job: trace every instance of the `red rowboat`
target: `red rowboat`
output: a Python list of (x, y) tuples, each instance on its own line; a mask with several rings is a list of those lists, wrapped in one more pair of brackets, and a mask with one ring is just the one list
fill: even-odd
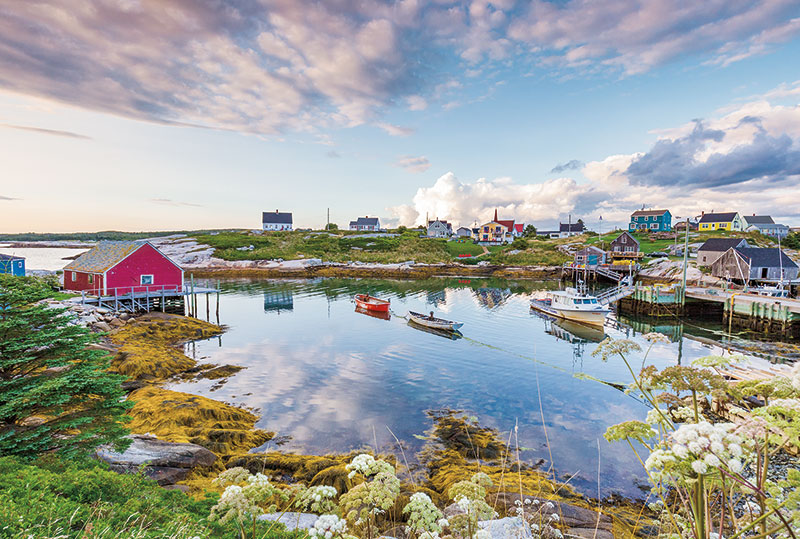
[(356, 294), (354, 298), (356, 305), (361, 308), (372, 311), (383, 312), (389, 312), (390, 301), (381, 299), (364, 294)]

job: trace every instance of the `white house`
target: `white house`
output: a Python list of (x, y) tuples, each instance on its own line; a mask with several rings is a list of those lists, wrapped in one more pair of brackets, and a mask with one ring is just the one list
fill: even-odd
[(437, 219), (428, 222), (427, 227), (427, 236), (431, 238), (449, 238), (452, 234), (452, 225), (446, 221)]
[(291, 212), (279, 212), (276, 208), (275, 212), (262, 212), (262, 229), (266, 231), (291, 231), (293, 222)]
[(359, 217), (354, 221), (350, 221), (349, 226), (350, 231), (380, 231), (380, 225), (379, 218), (366, 216), (364, 217)]
[(586, 229), (582, 221), (575, 223), (567, 223), (569, 224), (560, 223), (559, 236), (561, 238), (565, 238), (573, 236), (582, 234)]

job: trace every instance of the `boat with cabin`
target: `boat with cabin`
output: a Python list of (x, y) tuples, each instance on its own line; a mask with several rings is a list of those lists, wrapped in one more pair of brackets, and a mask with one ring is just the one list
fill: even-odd
[(545, 291), (541, 297), (532, 298), (530, 302), (531, 308), (555, 317), (585, 324), (598, 325), (603, 326), (610, 309), (595, 296), (588, 293), (586, 286), (583, 282), (579, 282), (575, 288), (567, 288), (562, 291)]

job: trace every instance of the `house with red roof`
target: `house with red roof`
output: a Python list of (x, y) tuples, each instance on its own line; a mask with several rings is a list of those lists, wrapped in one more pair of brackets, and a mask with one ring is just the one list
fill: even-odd
[(524, 228), (524, 223), (515, 223), (515, 220), (502, 220), (498, 219), (498, 212), (495, 208), (494, 219), (478, 228), (476, 240), (480, 243), (488, 243), (499, 244), (511, 242), (514, 238), (522, 236)]
[(120, 241), (101, 241), (92, 249), (84, 253), (64, 267), (64, 290), (85, 291), (98, 295), (119, 295), (150, 292), (156, 293), (164, 291), (177, 292), (182, 290), (184, 273), (183, 269), (171, 259), (148, 242)]

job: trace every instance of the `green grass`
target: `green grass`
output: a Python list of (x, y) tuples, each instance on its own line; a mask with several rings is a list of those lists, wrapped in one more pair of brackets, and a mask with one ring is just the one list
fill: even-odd
[[(485, 259), (493, 264), (522, 265), (560, 265), (569, 258), (557, 250), (557, 246), (567, 240), (518, 239), (512, 245), (488, 246), (489, 255), (477, 257), (483, 253), (483, 248), (470, 241), (420, 238), (418, 230), (404, 232), (396, 237), (370, 237), (353, 233), (332, 235), (305, 231), (254, 233), (245, 231), (195, 235), (197, 241), (215, 248), (215, 255), (226, 260), (262, 260), (279, 259), (288, 260), (316, 258), (331, 262), (397, 263), (411, 260), (421, 263), (451, 263), (456, 261), (466, 264), (474, 264)], [(458, 258), (458, 254), (472, 254), (473, 258)], [(253, 246), (253, 250), (236, 250), (248, 246)], [(508, 251), (519, 251), (513, 255)]]
[[(764, 246), (774, 246), (774, 241), (758, 233), (740, 232), (731, 232), (721, 230), (717, 231), (689, 232), (689, 243), (699, 243), (711, 238), (732, 238), (739, 237), (746, 238), (751, 245)], [(642, 234), (637, 232), (632, 234), (640, 243), (640, 250), (646, 255), (655, 252), (665, 252), (676, 243), (674, 239), (650, 239), (649, 234)], [(585, 243), (589, 245), (597, 245), (602, 241), (607, 250), (612, 241), (622, 233), (621, 229), (601, 235), (588, 238)], [(685, 232), (678, 232), (677, 243), (680, 249), (685, 241)]]
[[(107, 470), (104, 465), (92, 460), (80, 462), (63, 461), (48, 457), (32, 463), (27, 463), (16, 458), (0, 457), (0, 536), (14, 539), (61, 538), (123, 538), (127, 539), (162, 538), (187, 539), (192, 537), (234, 539), (238, 534), (233, 524), (220, 524), (206, 520), (211, 507), (216, 501), (216, 494), (199, 501), (180, 492), (164, 490), (153, 481), (131, 475), (121, 475)], [(279, 526), (266, 536), (270, 539), (299, 539), (303, 535), (286, 532)], [(268, 527), (268, 523), (258, 523), (258, 537), (263, 537)]]

